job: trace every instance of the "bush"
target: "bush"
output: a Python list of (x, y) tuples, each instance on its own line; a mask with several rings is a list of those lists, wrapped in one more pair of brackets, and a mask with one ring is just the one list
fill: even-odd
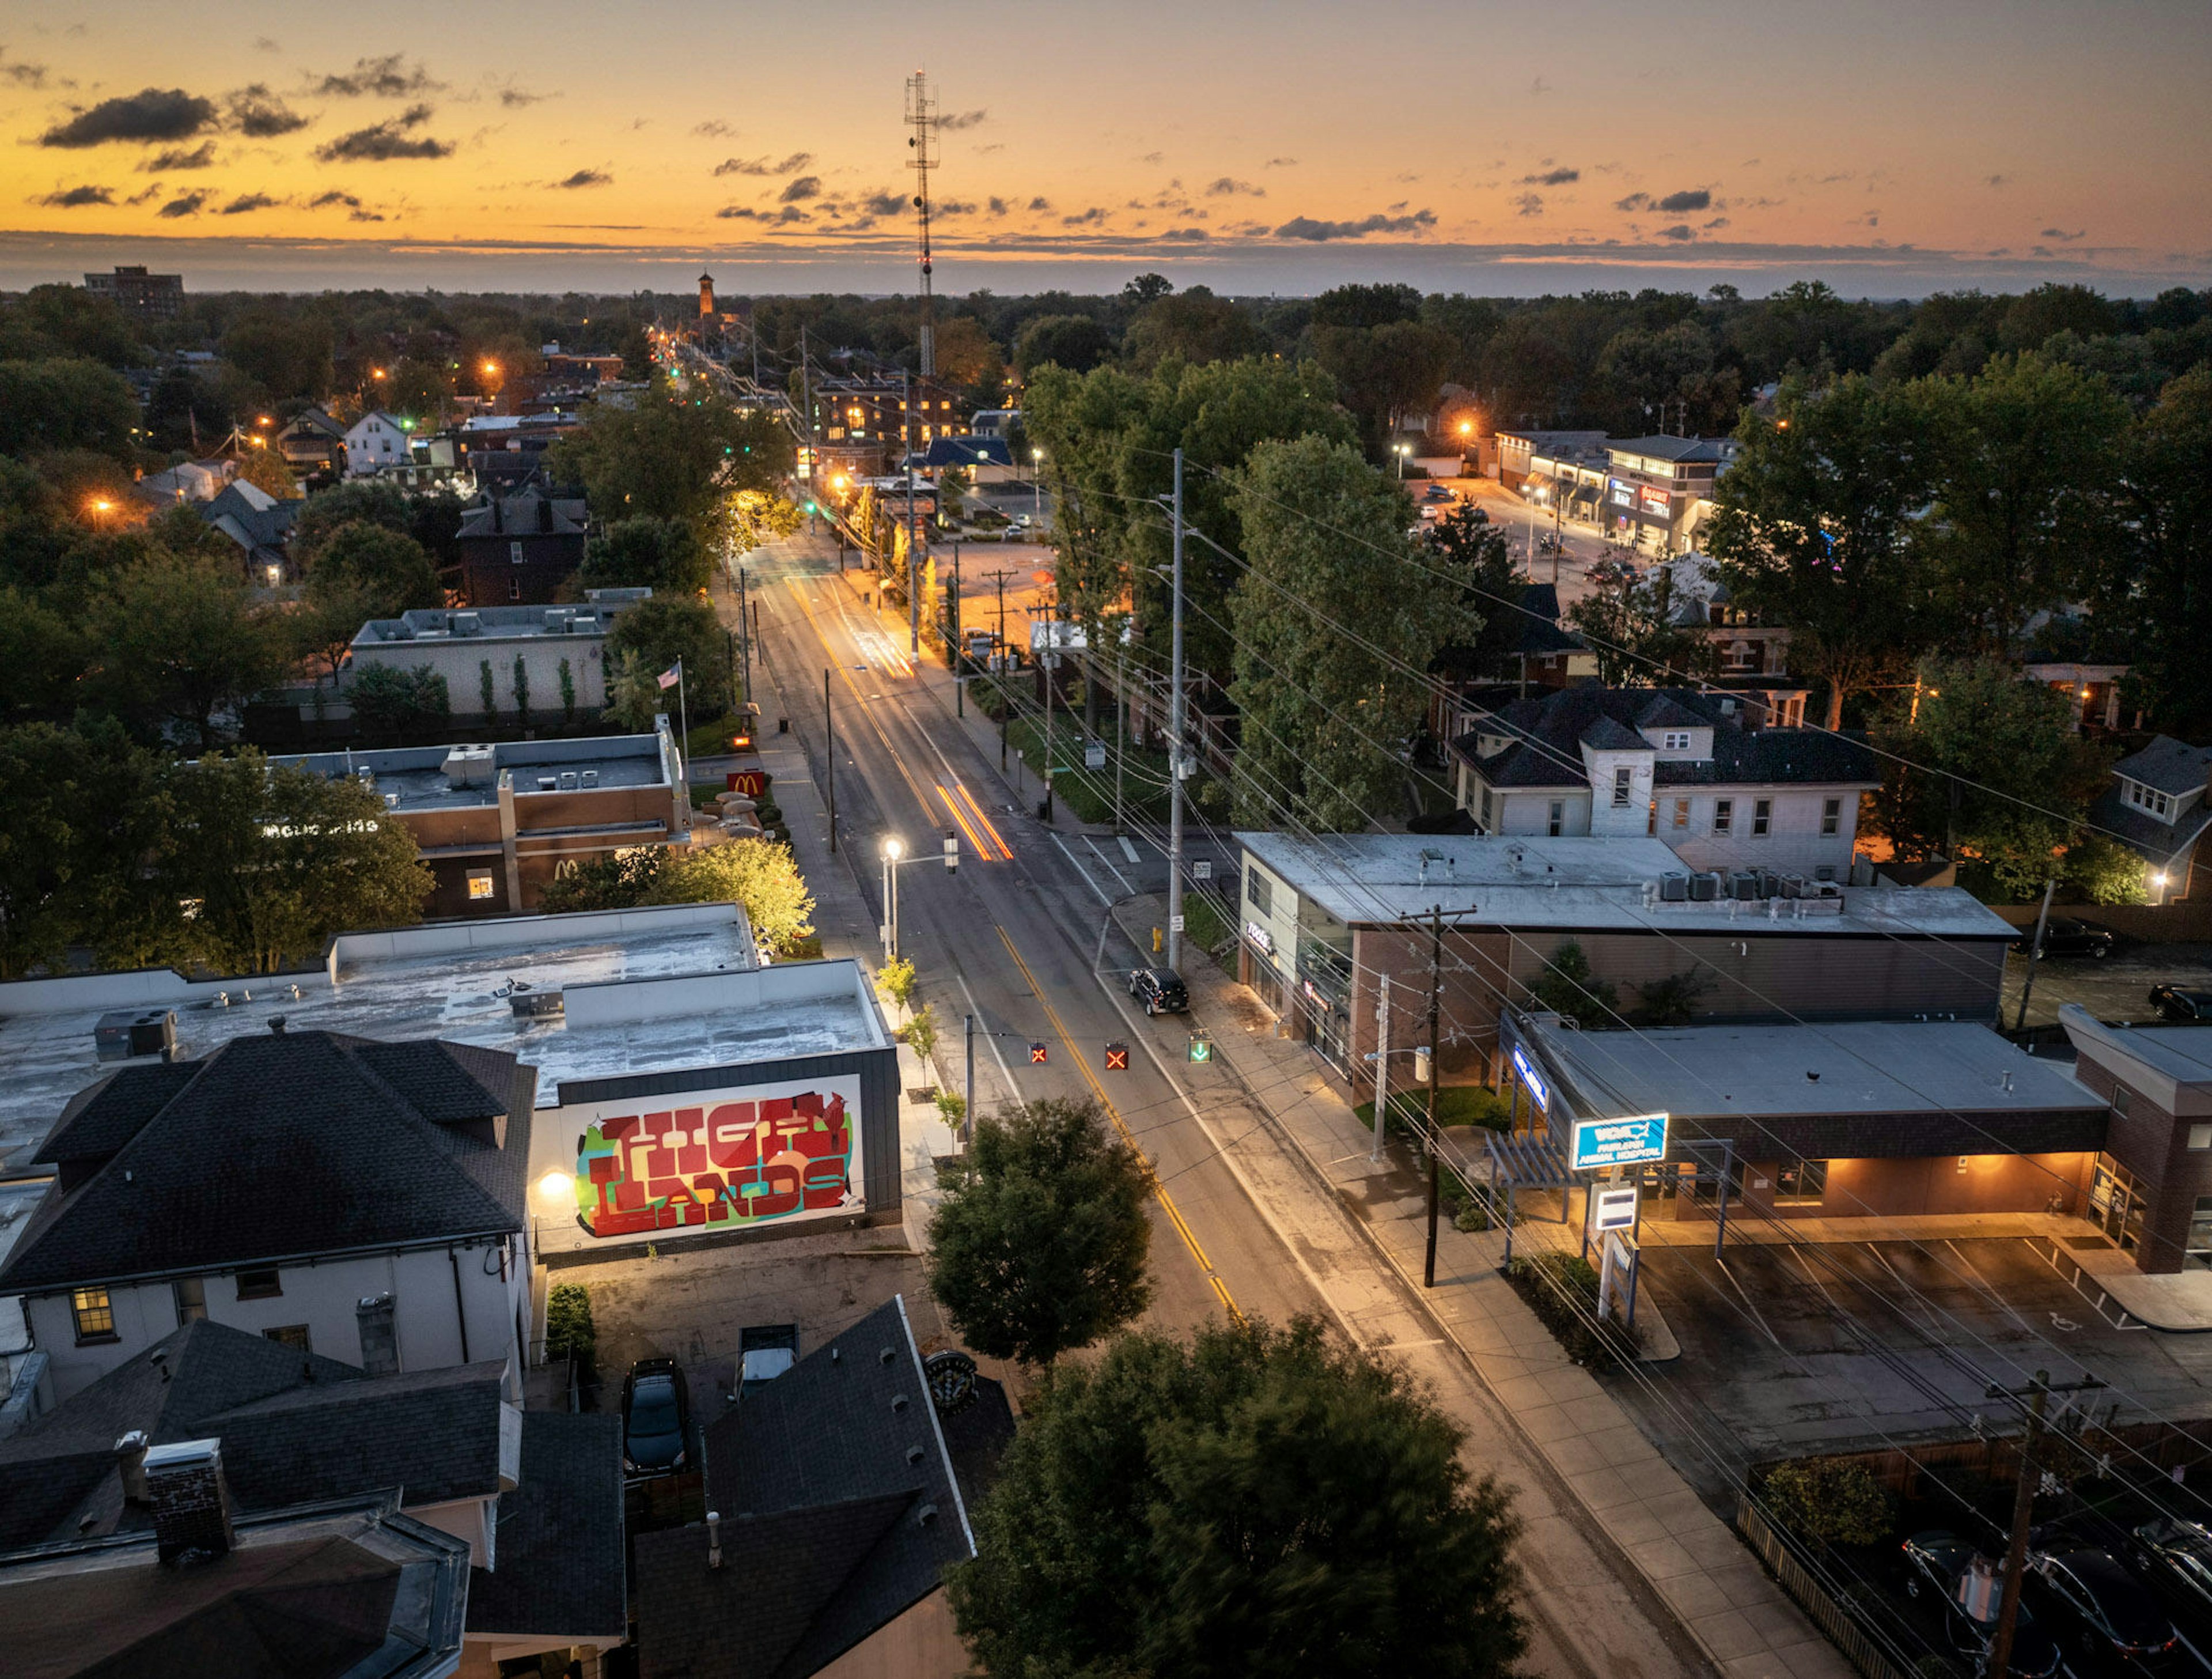
[(1889, 1536), (1896, 1519), (1891, 1494), (1863, 1465), (1839, 1459), (1815, 1458), (1780, 1464), (1767, 1473), (1763, 1491), (1774, 1518), (1801, 1537), (1830, 1543), (1863, 1545), (1879, 1543)]
[(902, 1010), (910, 1007), (917, 988), (917, 977), (912, 961), (902, 958), (894, 958), (878, 970), (877, 979), (879, 989)]
[(1576, 1363), (1595, 1369), (1635, 1360), (1638, 1347), (1634, 1335), (1610, 1316), (1601, 1322), (1597, 1317), (1598, 1272), (1577, 1255), (1548, 1253), (1516, 1258), (1508, 1272), (1509, 1281)]
[(2072, 897), (2098, 904), (2139, 904), (2145, 901), (2146, 866), (2141, 855), (2103, 834), (2092, 834), (2068, 849), (2061, 865), (2063, 882)]
[(587, 1288), (581, 1285), (565, 1283), (554, 1285), (549, 1292), (546, 1347), (548, 1359), (572, 1356), (581, 1365), (588, 1366), (596, 1356), (596, 1333)]

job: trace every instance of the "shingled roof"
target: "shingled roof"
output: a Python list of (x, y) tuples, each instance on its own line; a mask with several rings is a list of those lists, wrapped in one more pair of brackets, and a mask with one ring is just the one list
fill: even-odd
[(398, 1246), (523, 1229), (535, 1071), (504, 1052), (434, 1043), (386, 1044), (317, 1031), (234, 1039), (198, 1062), (123, 1070), (68, 1110), (37, 1157), (67, 1168), (31, 1218), (0, 1275), (0, 1290), (34, 1293), (157, 1273), (206, 1269), (382, 1245)]
[(620, 1416), (616, 1414), (527, 1411), (521, 1417), (520, 1485), (500, 1498), (495, 1571), (471, 1570), (467, 1629), (476, 1634), (557, 1633), (581, 1639), (598, 1633), (608, 1645), (623, 1641), (629, 1627)]

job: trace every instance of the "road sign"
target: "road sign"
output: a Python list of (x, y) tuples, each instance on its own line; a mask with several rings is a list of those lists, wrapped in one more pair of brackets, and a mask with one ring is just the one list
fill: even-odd
[(1189, 1039), (1188, 1060), (1193, 1063), (1209, 1062), (1212, 1060), (1212, 1045), (1209, 1038), (1199, 1034), (1193, 1034)]
[(1179, 915), (1170, 917), (1170, 930), (1179, 934), (1186, 931), (1186, 919), (1183, 916)]
[(1085, 749), (1085, 762), (1086, 769), (1091, 770), (1102, 770), (1106, 766), (1107, 754), (1103, 742), (1091, 741), (1086, 743)]
[(1105, 1069), (1110, 1071), (1127, 1071), (1129, 1068), (1129, 1049), (1126, 1043), (1113, 1043), (1105, 1045)]
[(1636, 1225), (1638, 1198), (1638, 1186), (1632, 1183), (1624, 1184), (1601, 1184), (1595, 1187), (1591, 1217), (1591, 1229), (1596, 1232), (1632, 1229)]
[(1668, 1114), (1659, 1114), (1576, 1121), (1573, 1127), (1569, 1163), (1571, 1169), (1579, 1170), (1660, 1160), (1666, 1154)]
[(1192, 875), (1194, 879), (1201, 881), (1210, 880), (1212, 877), (1212, 864), (1210, 859), (1196, 859), (1192, 863)]
[(1043, 1065), (1048, 1063), (1048, 1049), (1046, 1044), (1041, 1042), (1032, 1042), (1030, 1046), (1030, 1062), (1033, 1065)]

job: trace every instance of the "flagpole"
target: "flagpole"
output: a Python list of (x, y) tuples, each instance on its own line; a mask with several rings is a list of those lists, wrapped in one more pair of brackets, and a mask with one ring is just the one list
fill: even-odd
[(683, 730), (680, 757), (685, 766), (684, 773), (688, 781), (688, 700), (684, 660), (680, 655), (677, 662), (678, 681), (679, 694), (679, 721)]

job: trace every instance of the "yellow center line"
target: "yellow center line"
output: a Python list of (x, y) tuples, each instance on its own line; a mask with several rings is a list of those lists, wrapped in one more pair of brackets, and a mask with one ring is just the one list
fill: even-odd
[(827, 636), (798, 579), (788, 578), (785, 581), (805, 613), (817, 637), (859, 709), (866, 719), (899, 774), (912, 792), (926, 818), (934, 826), (936, 819), (929, 798), (908, 769), (901, 755), (890, 741)]
[(1156, 1199), (1206, 1277), (1214, 1292), (1233, 1319), (1243, 1322), (1242, 1314), (1194, 1232), (1160, 1181), (1154, 1168), (1087, 1061), (1079, 1051), (1070, 1032), (1002, 925), (995, 929), (1046, 1013), (1071, 1061), (1083, 1074), (1122, 1140), (1143, 1164)]

